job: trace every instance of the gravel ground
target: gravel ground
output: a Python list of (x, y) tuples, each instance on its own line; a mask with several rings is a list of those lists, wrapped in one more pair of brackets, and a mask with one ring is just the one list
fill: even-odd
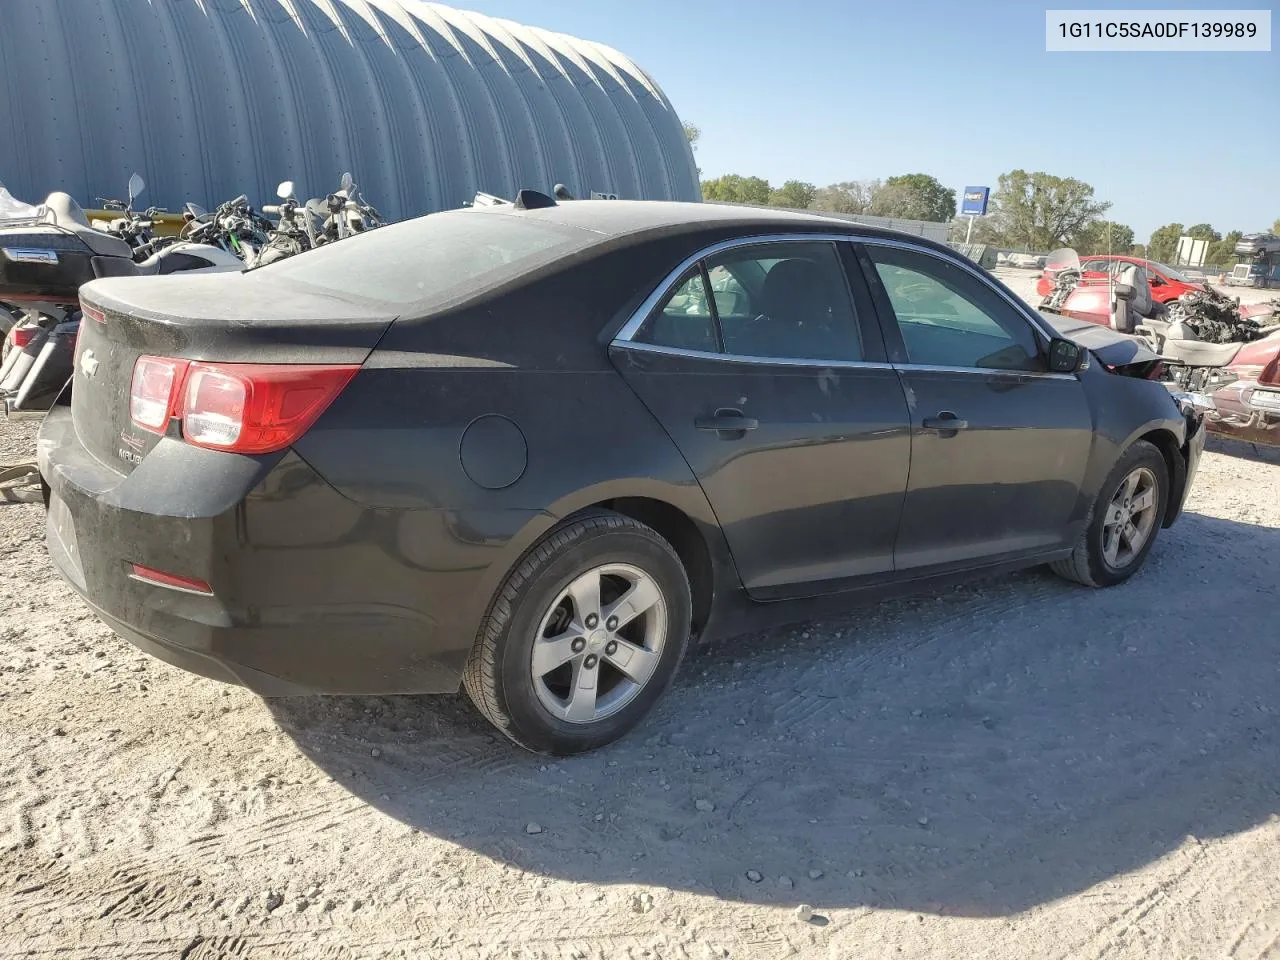
[[(0, 956), (100, 958), (576, 958), (985, 957), (1280, 957), (1280, 721), (1276, 575), (1280, 544), (1280, 453), (1212, 441), (1184, 519), (1162, 535), (1144, 571), (1122, 588), (1091, 592), (1036, 570), (694, 651), (671, 692), (638, 733), (589, 757), (547, 763), (497, 740), (462, 697), (263, 700), (148, 659), (104, 628), (54, 575), (44, 550), (42, 507), (0, 505)], [(0, 423), (0, 463), (29, 452), (35, 423)]]

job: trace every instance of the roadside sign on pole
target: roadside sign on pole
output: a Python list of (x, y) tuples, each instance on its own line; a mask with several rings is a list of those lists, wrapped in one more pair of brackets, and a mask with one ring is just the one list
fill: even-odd
[(982, 216), (987, 213), (990, 191), (990, 186), (966, 186), (963, 193), (960, 214), (970, 216)]

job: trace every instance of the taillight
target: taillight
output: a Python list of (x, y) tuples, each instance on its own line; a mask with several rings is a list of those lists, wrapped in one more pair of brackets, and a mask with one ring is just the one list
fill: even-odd
[(181, 418), (183, 438), (193, 445), (238, 453), (261, 454), (279, 451), (294, 443), (317, 419), (357, 372), (359, 365), (323, 365), (208, 363), (141, 355), (135, 363), (130, 391), (130, 414), (133, 422), (148, 430), (163, 434), (171, 417)]
[(89, 305), (82, 305), (82, 312), (83, 316), (96, 322), (102, 324), (106, 324), (106, 319), (103, 312)]
[(187, 373), (181, 411), (184, 438), (193, 445), (246, 454), (262, 454), (281, 450), (295, 442), (317, 419), (358, 371), (359, 365), (321, 365), (192, 363)]
[(12, 329), (12, 339), (13, 347), (20, 349), (27, 347), (33, 340), (40, 327), (32, 326), (19, 326)]
[(1280, 384), (1280, 354), (1276, 354), (1264, 368), (1257, 378), (1259, 382), (1270, 384)]
[(130, 388), (130, 417), (135, 424), (153, 432), (164, 433), (170, 419), (176, 412), (176, 403), (183, 376), (190, 361), (146, 356), (140, 356), (135, 363)]

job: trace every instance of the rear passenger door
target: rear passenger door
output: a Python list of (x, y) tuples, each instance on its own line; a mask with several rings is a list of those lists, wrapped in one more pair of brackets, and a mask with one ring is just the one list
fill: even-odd
[(867, 242), (859, 256), (883, 321), (887, 350), (902, 381), (910, 407), (912, 442), (910, 478), (894, 555), (896, 570), (929, 573), (1045, 552), (1068, 545), (1093, 436), (1092, 416), (1082, 385), (1075, 375), (1048, 373), (1045, 357), (1048, 339), (998, 287), (959, 260), (906, 242)]
[(722, 528), (743, 583), (752, 596), (766, 600), (840, 590), (863, 578), (888, 577), (910, 460), (907, 407), (899, 379), (885, 360), (882, 338), (864, 286), (849, 287), (845, 264), (852, 245), (828, 238), (741, 241), (718, 245), (657, 291), (612, 344), (614, 364), (678, 446), (704, 490)]

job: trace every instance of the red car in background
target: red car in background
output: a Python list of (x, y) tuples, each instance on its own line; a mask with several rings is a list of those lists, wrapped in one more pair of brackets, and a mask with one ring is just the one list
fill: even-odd
[[(1187, 292), (1205, 290), (1204, 284), (1190, 280), (1172, 268), (1159, 262), (1128, 256), (1105, 255), (1088, 257), (1081, 260), (1082, 280), (1086, 282), (1093, 280), (1104, 280), (1112, 276), (1124, 263), (1131, 263), (1145, 268), (1149, 280), (1152, 298), (1157, 302), (1166, 303), (1177, 299)], [(1037, 293), (1044, 298), (1052, 291), (1057, 270), (1046, 268), (1037, 282)]]

